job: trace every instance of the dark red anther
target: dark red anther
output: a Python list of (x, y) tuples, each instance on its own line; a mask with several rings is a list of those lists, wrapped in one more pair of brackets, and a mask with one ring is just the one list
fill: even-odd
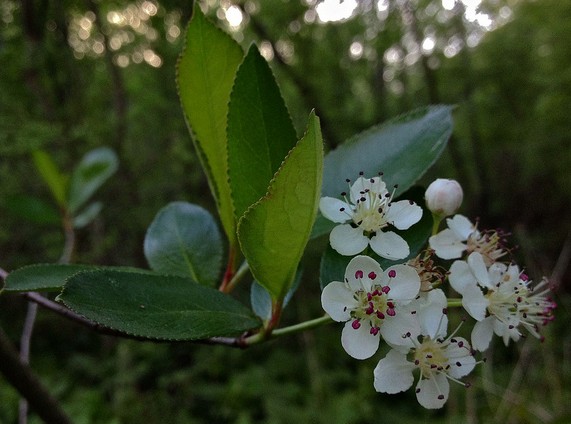
[(389, 278), (395, 278), (396, 276), (396, 271), (394, 270), (390, 270), (388, 273)]

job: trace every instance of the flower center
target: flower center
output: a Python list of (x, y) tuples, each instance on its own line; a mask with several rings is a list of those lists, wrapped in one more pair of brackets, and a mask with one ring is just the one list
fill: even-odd
[(384, 286), (376, 285), (372, 287), (370, 292), (360, 290), (355, 293), (355, 298), (359, 305), (352, 311), (351, 315), (354, 320), (352, 325), (355, 330), (361, 327), (361, 321), (369, 322), (371, 326), (370, 333), (374, 335), (378, 334), (380, 327), (387, 316), (392, 317), (396, 315), (395, 305), (387, 296), (390, 290), (389, 286)]
[(355, 209), (352, 218), (353, 222), (365, 231), (370, 233), (378, 231), (388, 225), (386, 214), (389, 208), (389, 204), (393, 197), (388, 193), (384, 194), (368, 190), (365, 190), (360, 192), (361, 197), (355, 202)]
[(508, 252), (503, 248), (502, 241), (502, 234), (496, 231), (492, 231), (482, 234), (475, 232), (470, 235), (467, 240), (467, 253), (475, 252), (479, 252), (482, 256), (487, 267), (491, 266), (498, 259), (506, 254)]
[(540, 325), (545, 325), (554, 320), (553, 310), (557, 307), (555, 303), (547, 294), (549, 289), (543, 290), (548, 280), (544, 280), (533, 289), (527, 285), (527, 276), (521, 274), (517, 283), (510, 281), (509, 276), (505, 274), (503, 284), (511, 284), (514, 288), (506, 292), (490, 290), (486, 295), (489, 301), (488, 309), (489, 313), (508, 326), (510, 330), (514, 329), (519, 323), (537, 337), (541, 337), (538, 332)]
[(425, 378), (430, 378), (435, 372), (439, 372), (445, 369), (448, 364), (448, 359), (443, 351), (443, 345), (427, 336), (425, 336), (421, 344), (415, 349), (414, 356), (414, 362), (421, 371), (422, 376)]

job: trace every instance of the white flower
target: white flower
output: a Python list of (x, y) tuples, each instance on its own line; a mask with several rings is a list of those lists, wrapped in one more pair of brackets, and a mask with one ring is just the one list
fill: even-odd
[(453, 215), (459, 208), (463, 199), (463, 193), (462, 188), (457, 181), (450, 179), (435, 179), (428, 187), (425, 193), (425, 197), (427, 208), (434, 214), (441, 217)]
[(349, 201), (346, 197), (346, 193), (341, 193), (345, 200), (328, 197), (323, 197), (320, 202), (320, 210), (324, 217), (336, 223), (341, 223), (330, 232), (330, 241), (332, 248), (342, 255), (351, 256), (358, 254), (370, 245), (373, 251), (382, 257), (393, 260), (403, 259), (409, 255), (409, 245), (401, 236), (392, 231), (386, 231), (391, 226), (404, 231), (420, 220), (422, 216), (422, 209), (412, 201), (405, 200), (392, 202), (393, 195), (386, 190), (386, 185), (379, 176), (367, 179), (360, 176), (350, 188)]
[[(414, 382), (413, 372), (418, 369), (420, 373), (415, 390), (418, 402), (427, 409), (434, 409), (441, 408), (447, 400), (449, 393), (449, 380), (463, 384), (459, 379), (472, 371), (476, 363), (469, 344), (465, 339), (452, 335), (445, 339), (442, 334), (446, 328), (443, 324), (429, 329), (424, 329), (421, 338), (411, 337), (414, 347), (408, 352), (404, 352), (394, 349), (390, 350), (385, 358), (381, 359), (374, 371), (374, 387), (379, 392), (392, 394), (404, 391), (410, 388)], [(445, 311), (441, 311), (441, 317), (445, 317)]]
[(487, 350), (494, 333), (502, 338), (506, 345), (512, 340), (517, 341), (521, 336), (520, 327), (524, 328), (534, 336), (540, 338), (539, 325), (545, 325), (553, 319), (553, 310), (557, 305), (548, 297), (547, 280), (544, 280), (533, 289), (526, 275), (521, 273), (517, 265), (507, 265), (500, 263), (494, 263), (487, 269), (481, 254), (474, 252), (469, 256), (467, 261), (455, 261), (451, 266), (449, 279), (453, 288), (462, 295), (462, 303), (467, 312), (478, 321), (472, 332), (472, 343), (474, 348), (480, 351)]
[(357, 359), (365, 359), (370, 357), (377, 351), (381, 335), (387, 343), (395, 346), (410, 345), (409, 339), (402, 336), (408, 333), (418, 335), (421, 329), (413, 309), (408, 305), (419, 294), (420, 280), (414, 268), (406, 265), (394, 265), (383, 271), (375, 259), (365, 256), (357, 256), (351, 260), (346, 269), (344, 282), (333, 281), (324, 288), (321, 298), (323, 308), (335, 321), (346, 322), (341, 337), (342, 345), (348, 354)]
[(487, 266), (489, 266), (507, 253), (501, 244), (503, 234), (496, 231), (490, 231), (482, 233), (465, 216), (457, 214), (453, 217), (447, 219), (448, 228), (429, 238), (429, 244), (437, 256), (443, 259), (456, 259), (461, 257), (464, 252), (470, 253), (475, 252), (481, 253)]

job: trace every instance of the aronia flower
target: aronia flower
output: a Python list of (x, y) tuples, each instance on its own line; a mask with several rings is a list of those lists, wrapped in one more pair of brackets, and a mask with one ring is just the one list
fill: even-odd
[(469, 256), (467, 261), (455, 261), (451, 266), (449, 279), (453, 288), (462, 295), (462, 303), (468, 313), (478, 321), (475, 325), (472, 334), (472, 343), (474, 348), (480, 351), (487, 350), (494, 333), (502, 338), (506, 345), (512, 340), (517, 341), (522, 335), (520, 330), (521, 326), (537, 338), (541, 338), (539, 331), (540, 325), (545, 325), (554, 319), (553, 312), (556, 306), (548, 295), (547, 280), (543, 280), (535, 288), (531, 287), (531, 282), (525, 274), (521, 273), (517, 265), (507, 265), (500, 263), (495, 263), (487, 269), (480, 254), (475, 252)]
[(405, 230), (420, 220), (422, 216), (422, 208), (411, 201), (405, 200), (393, 202), (393, 193), (388, 193), (385, 183), (380, 176), (372, 178), (365, 178), (361, 176), (350, 186), (349, 200), (346, 193), (341, 193), (345, 200), (329, 197), (323, 197), (320, 202), (320, 210), (324, 217), (336, 223), (341, 223), (330, 232), (330, 241), (332, 248), (342, 255), (351, 256), (359, 254), (368, 246), (381, 257), (393, 260), (404, 259), (409, 255), (409, 245), (401, 236), (390, 230), (391, 226), (400, 230)]
[(507, 253), (507, 250), (503, 247), (502, 242), (503, 234), (497, 231), (480, 232), (474, 224), (464, 216), (458, 214), (453, 217), (446, 220), (448, 228), (429, 238), (429, 244), (437, 256), (443, 259), (459, 259), (465, 251), (469, 254), (473, 252), (479, 252), (482, 256), (487, 266), (489, 266)]
[[(437, 409), (442, 407), (448, 399), (449, 393), (449, 380), (468, 386), (469, 385), (458, 380), (471, 372), (476, 364), (470, 345), (464, 338), (457, 337), (453, 334), (446, 338), (442, 334), (445, 330), (445, 324), (427, 331), (423, 329), (423, 334), (417, 338), (407, 333), (414, 346), (407, 352), (392, 348), (385, 357), (378, 364), (374, 370), (374, 387), (379, 392), (393, 394), (408, 390), (414, 383), (414, 371), (419, 369), (419, 375), (415, 389), (417, 400), (424, 407), (428, 409)], [(442, 310), (441, 316), (445, 317), (446, 311)]]
[(365, 359), (370, 357), (377, 351), (381, 335), (387, 343), (396, 346), (403, 345), (410, 346), (410, 341), (402, 336), (408, 333), (415, 335), (420, 334), (420, 325), (416, 316), (416, 311), (409, 305), (417, 297), (420, 287), (420, 279), (414, 268), (406, 265), (395, 265), (383, 270), (375, 260), (367, 256), (355, 256), (347, 266), (343, 282), (334, 281), (327, 285), (322, 292), (321, 300), (323, 308), (335, 321), (346, 322), (342, 332), (342, 346), (349, 355), (357, 359)]

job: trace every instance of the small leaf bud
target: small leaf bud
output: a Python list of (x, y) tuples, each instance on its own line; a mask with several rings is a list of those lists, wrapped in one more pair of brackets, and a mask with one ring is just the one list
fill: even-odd
[(457, 181), (450, 179), (435, 179), (428, 187), (425, 193), (426, 204), (429, 210), (435, 215), (443, 217), (453, 215), (459, 208), (463, 199), (463, 189)]

